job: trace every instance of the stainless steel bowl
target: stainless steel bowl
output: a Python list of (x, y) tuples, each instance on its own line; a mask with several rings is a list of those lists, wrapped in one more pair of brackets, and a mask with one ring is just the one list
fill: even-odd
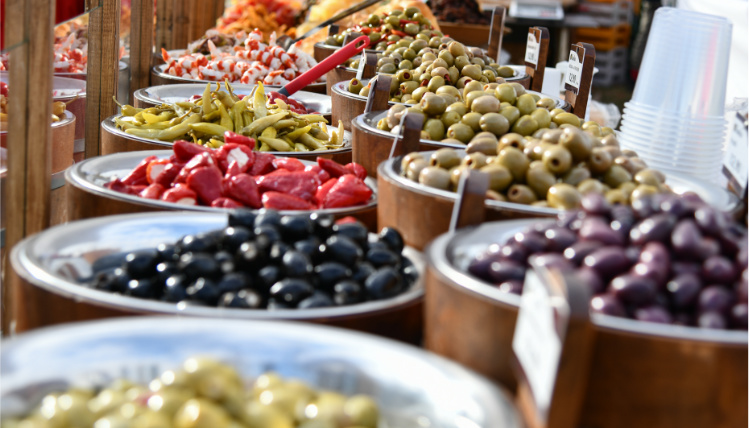
[[(423, 296), (423, 278), (419, 279), (409, 290), (393, 298), (346, 306), (323, 308), (292, 310), (239, 309), (189, 306), (182, 307), (176, 304), (161, 301), (141, 299), (93, 289), (81, 283), (92, 276), (92, 263), (103, 255), (154, 247), (163, 242), (174, 242), (185, 235), (211, 231), (227, 226), (227, 214), (221, 213), (172, 212), (153, 213), (110, 216), (73, 222), (48, 229), (24, 240), (14, 247), (11, 256), (13, 268), (24, 280), (44, 290), (77, 302), (132, 313), (244, 319), (330, 320), (363, 317), (381, 313), (388, 313), (420, 304)], [(404, 254), (423, 272), (422, 254), (406, 247)]]
[[(184, 101), (195, 95), (202, 95), (206, 84), (192, 83), (187, 84), (163, 85), (140, 89), (134, 92), (134, 97), (142, 102), (154, 105), (169, 104)], [(324, 116), (330, 116), (332, 109), (330, 96), (303, 91), (299, 91), (290, 97), (300, 102), (310, 111), (314, 111), (318, 112)], [(256, 85), (232, 84), (234, 94), (247, 96), (251, 94)], [(276, 91), (282, 87), (279, 86), (266, 85), (266, 90)]]
[[(506, 65), (514, 70), (516, 74), (512, 77), (503, 79), (507, 82), (512, 82), (524, 79), (528, 77), (525, 67), (526, 66)], [(356, 68), (342, 66), (338, 66), (339, 69), (343, 69), (355, 73), (358, 71)], [(352, 58), (352, 60), (361, 59), (361, 56), (357, 56)], [(395, 76), (392, 74), (386, 74), (390, 76)], [(376, 52), (382, 52), (380, 51), (373, 51)], [(383, 73), (376, 73), (379, 74), (385, 74)]]
[[(174, 153), (170, 150), (162, 151), (144, 151), (128, 152), (95, 157), (76, 164), (66, 170), (65, 177), (66, 181), (72, 185), (86, 192), (110, 199), (124, 201), (133, 204), (156, 209), (189, 211), (212, 212), (227, 211), (226, 209), (207, 206), (190, 206), (149, 199), (114, 191), (103, 186), (113, 179), (125, 177), (147, 156), (156, 156), (160, 159), (167, 159)], [(367, 177), (364, 182), (373, 190), (374, 194), (367, 204), (354, 207), (316, 210), (317, 212), (339, 216), (354, 215), (360, 212), (372, 209), (377, 206), (377, 185), (374, 179)], [(317, 163), (311, 161), (299, 160), (306, 165), (312, 165)], [(299, 211), (281, 211), (285, 214), (301, 213)]]
[(186, 359), (195, 355), (208, 355), (231, 364), (248, 380), (268, 371), (274, 371), (285, 377), (299, 379), (314, 387), (335, 390), (347, 395), (368, 394), (378, 403), (381, 415), (380, 428), (447, 427), (519, 428), (523, 425), (509, 395), (485, 379), (445, 359), (411, 346), (376, 337), (333, 328), (278, 322), (254, 322), (207, 319), (199, 320), (156, 317), (135, 318), (83, 323), (34, 331), (2, 342), (2, 386), (0, 390), (3, 416), (14, 416), (29, 411), (46, 393), (74, 386), (101, 386), (114, 379), (124, 377), (134, 382), (145, 383), (162, 371), (176, 368)]
[[(691, 192), (698, 194), (702, 199), (715, 208), (724, 211), (731, 211), (736, 207), (738, 200), (733, 194), (718, 186), (707, 182), (703, 182), (687, 176), (669, 175), (665, 182), (675, 193), (680, 194)], [(382, 163), (378, 169), (378, 175), (382, 175), (397, 182), (402, 186), (415, 192), (453, 201), (457, 199), (457, 193), (429, 187), (408, 179), (400, 174), (401, 157), (395, 157)], [(491, 200), (486, 200), (485, 205), (491, 209), (521, 213), (534, 216), (552, 216), (560, 213), (558, 209)], [(420, 152), (427, 158), (434, 152)], [(465, 150), (457, 150), (460, 157), (465, 155)]]
[[(159, 78), (168, 82), (179, 83), (216, 83), (215, 81), (201, 80), (175, 76), (168, 74), (163, 71), (166, 69), (167, 64), (160, 64), (162, 65), (157, 65), (152, 68), (152, 74)], [(306, 86), (304, 90), (311, 91), (320, 93), (324, 93), (326, 84), (325, 85), (324, 76), (321, 78), (322, 82), (314, 83)]]

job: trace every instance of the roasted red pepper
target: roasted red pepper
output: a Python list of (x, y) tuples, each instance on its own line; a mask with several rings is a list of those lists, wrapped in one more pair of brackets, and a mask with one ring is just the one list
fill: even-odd
[(305, 166), (302, 162), (295, 158), (276, 158), (274, 162), (276, 167), (276, 168), (285, 170), (290, 171), (301, 171), (305, 170)]
[(213, 201), (221, 196), (222, 180), (222, 176), (219, 170), (213, 166), (204, 166), (193, 169), (189, 174), (187, 178), (186, 183), (190, 188), (194, 190), (201, 202), (206, 205), (210, 205)]
[(360, 221), (354, 217), (350, 216), (346, 216), (335, 221), (335, 224), (341, 225), (342, 224), (357, 223)]
[(202, 167), (213, 167), (218, 170), (214, 159), (210, 153), (206, 152), (192, 158), (182, 169), (179, 173), (176, 180), (177, 182), (182, 183), (186, 182), (188, 175), (195, 169)]
[(173, 188), (169, 189), (165, 191), (161, 198), (162, 201), (169, 202), (186, 205), (197, 205), (197, 194), (191, 189), (186, 185), (182, 184), (178, 184)]
[(2, 95), (8, 98), (9, 92), (7, 83), (4, 82), (0, 82), (0, 95)]
[(162, 172), (155, 178), (154, 182), (160, 184), (165, 188), (169, 188), (176, 179), (182, 169), (186, 164), (178, 161), (172, 161), (166, 165)]
[(371, 197), (373, 192), (363, 181), (353, 175), (349, 174), (339, 178), (337, 183), (332, 187), (322, 202), (322, 208), (339, 208), (352, 206), (362, 204), (368, 201)]
[(265, 208), (279, 210), (315, 210), (317, 207), (302, 199), (301, 199), (292, 195), (271, 191), (263, 194), (262, 199), (263, 205)]
[(358, 178), (362, 180), (366, 179), (367, 175), (367, 172), (365, 168), (361, 165), (357, 163), (353, 162), (346, 164), (345, 167), (350, 173), (354, 175)]
[(140, 196), (144, 198), (157, 200), (161, 198), (166, 189), (161, 185), (157, 183), (152, 183), (139, 193), (139, 197)]
[(232, 161), (236, 161), (241, 171), (239, 172), (244, 172), (251, 168), (255, 160), (255, 154), (249, 146), (231, 143), (227, 143), (215, 152), (215, 158), (219, 167), (223, 173), (227, 172), (228, 166)]
[(224, 197), (220, 197), (211, 202), (211, 207), (232, 209), (245, 207), (242, 204), (230, 198)]
[(272, 191), (280, 192), (292, 195), (310, 202), (314, 201), (316, 190), (321, 183), (316, 173), (303, 171), (279, 173), (283, 170), (277, 170), (279, 171), (256, 178), (259, 189), (261, 193)]
[(247, 206), (254, 208), (260, 208), (262, 204), (259, 190), (254, 178), (246, 174), (239, 174), (239, 175), (232, 177), (225, 181), (224, 191), (224, 195), (232, 198), (242, 203)]
[(156, 179), (163, 171), (170, 162), (169, 159), (158, 159), (152, 161), (147, 165), (146, 174), (146, 178), (148, 183), (150, 184), (154, 183)]
[(317, 162), (320, 167), (329, 173), (331, 177), (336, 178), (351, 172), (343, 166), (336, 162), (329, 159), (318, 157)]
[(210, 149), (184, 140), (179, 140), (173, 143), (173, 149), (174, 153), (180, 161), (184, 162), (188, 162), (195, 156), (206, 152), (210, 152)]
[(255, 152), (255, 162), (249, 172), (247, 173), (253, 176), (262, 175), (271, 172), (275, 169), (274, 163), (275, 155), (259, 152)]
[(328, 181), (331, 177), (329, 173), (321, 168), (319, 165), (309, 165), (304, 168), (304, 171), (311, 171), (316, 173), (320, 179), (321, 183), (324, 183)]
[(135, 185), (148, 185), (149, 183), (147, 179), (147, 170), (149, 163), (157, 159), (156, 156), (148, 156), (136, 166), (134, 170), (124, 178), (122, 180), (123, 183), (130, 186)]
[(406, 37), (409, 35), (406, 33), (401, 31), (395, 30), (391, 30), (391, 32), (395, 35), (402, 37)]
[(122, 193), (130, 194), (130, 187), (122, 182), (120, 178), (116, 178), (109, 182), (104, 184), (104, 187), (111, 190)]
[(255, 148), (256, 143), (255, 139), (248, 137), (243, 135), (237, 134), (231, 131), (226, 131), (224, 134), (224, 142), (227, 144), (236, 144), (249, 147), (251, 148)]
[(316, 199), (321, 206), (324, 201), (326, 197), (332, 188), (338, 181), (338, 179), (332, 178), (324, 183), (318, 187), (316, 194)]
[(224, 178), (227, 179), (231, 177), (236, 176), (242, 173), (243, 172), (239, 165), (237, 161), (232, 161), (229, 165), (224, 173)]

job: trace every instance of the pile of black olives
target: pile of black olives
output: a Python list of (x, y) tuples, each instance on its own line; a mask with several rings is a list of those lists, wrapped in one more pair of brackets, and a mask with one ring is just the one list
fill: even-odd
[(155, 299), (187, 305), (253, 309), (304, 309), (357, 304), (366, 301), (391, 298), (408, 290), (419, 275), (411, 260), (401, 254), (405, 244), (400, 234), (392, 228), (384, 228), (376, 238), (370, 237), (367, 228), (358, 221), (336, 223), (332, 216), (316, 214), (283, 216), (272, 210), (262, 210), (257, 213), (250, 211), (235, 212), (229, 216), (229, 227), (196, 235), (188, 235), (173, 243), (164, 243), (155, 248), (108, 256), (94, 263), (95, 278), (92, 286), (99, 289), (147, 299)]
[(527, 267), (532, 264), (575, 273), (594, 295), (590, 305), (593, 312), (657, 323), (667, 323), (705, 328), (746, 330), (748, 309), (747, 230), (728, 215), (709, 206), (694, 194), (661, 194), (643, 197), (633, 202), (632, 207), (611, 205), (600, 194), (590, 194), (583, 198), (582, 210), (564, 213), (554, 222), (540, 222), (498, 244), (493, 245), (469, 264), (469, 272), (509, 293), (521, 293)]
[(44, 427), (67, 428), (105, 427), (134, 428), (314, 428), (376, 428), (379, 420), (379, 407), (370, 397), (363, 395), (345, 396), (335, 391), (317, 390), (298, 380), (284, 380), (274, 373), (267, 373), (258, 377), (250, 388), (246, 388), (243, 379), (233, 367), (208, 358), (188, 358), (178, 370), (167, 370), (146, 385), (139, 385), (123, 379), (116, 380), (99, 391), (81, 388), (74, 388), (45, 396), (36, 410), (22, 420), (4, 419), (1, 426), (24, 428)]

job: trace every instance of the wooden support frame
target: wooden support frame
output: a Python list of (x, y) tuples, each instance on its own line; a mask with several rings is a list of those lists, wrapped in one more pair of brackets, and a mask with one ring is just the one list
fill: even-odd
[(506, 14), (506, 8), (498, 6), (493, 9), (490, 27), (489, 39), (488, 41), (489, 45), (487, 53), (488, 57), (495, 60), (499, 65), (502, 46)]
[(154, 31), (153, 18), (154, 0), (132, 0), (131, 6), (132, 10), (130, 45), (130, 81), (129, 90), (130, 100), (134, 100), (133, 93), (140, 89), (150, 86), (150, 70), (152, 65), (153, 53), (153, 41)]
[(580, 82), (579, 89), (569, 84), (565, 83), (565, 88), (566, 92), (565, 99), (572, 107), (572, 112), (580, 118), (584, 119), (586, 113), (589, 95), (591, 90), (595, 63), (596, 53), (594, 46), (587, 43), (579, 43), (571, 45), (571, 52), (575, 52), (578, 57), (582, 59), (583, 64)]
[(524, 63), (526, 67), (526, 72), (531, 78), (530, 89), (537, 92), (542, 92), (543, 83), (546, 65), (548, 56), (550, 39), (549, 30), (544, 27), (531, 27), (528, 32), (530, 44), (530, 37), (532, 36), (539, 45), (538, 50), (538, 55), (535, 64), (526, 60)]
[(224, 13), (224, 0), (157, 0), (157, 23), (155, 43), (158, 55), (161, 48), (169, 50), (176, 49), (185, 49), (189, 43), (198, 39), (204, 35), (206, 31), (216, 25), (216, 20)]

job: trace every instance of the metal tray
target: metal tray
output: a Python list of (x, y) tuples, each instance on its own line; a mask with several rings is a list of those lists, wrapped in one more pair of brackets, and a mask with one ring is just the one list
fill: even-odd
[[(162, 65), (157, 65), (152, 68), (152, 73), (162, 79), (174, 82), (187, 83), (215, 83), (215, 81), (201, 80), (174, 76), (163, 72), (166, 68), (166, 64), (160, 64)], [(325, 77), (324, 75), (319, 79), (323, 81), (317, 83), (313, 83), (305, 87), (306, 90), (315, 90), (320, 93), (324, 93), (326, 85), (325, 81)]]

